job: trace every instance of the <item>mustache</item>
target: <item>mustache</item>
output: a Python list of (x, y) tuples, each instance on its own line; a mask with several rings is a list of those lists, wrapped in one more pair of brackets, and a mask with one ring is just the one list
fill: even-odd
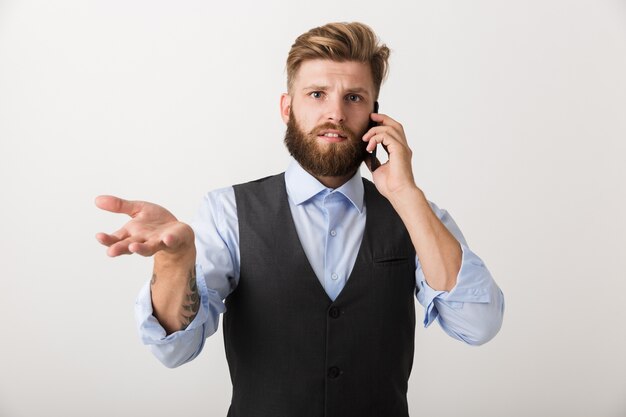
[(315, 127), (309, 134), (316, 136), (325, 130), (335, 130), (339, 132), (343, 136), (345, 136), (350, 139), (355, 139), (356, 135), (352, 130), (348, 128), (343, 125), (338, 125), (328, 122), (321, 125)]

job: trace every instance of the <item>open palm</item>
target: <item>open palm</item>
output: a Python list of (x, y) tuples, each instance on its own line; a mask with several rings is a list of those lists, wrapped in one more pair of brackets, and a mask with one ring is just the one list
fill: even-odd
[(193, 231), (189, 226), (178, 221), (174, 215), (166, 209), (158, 205), (142, 201), (131, 201), (112, 196), (98, 196), (95, 201), (96, 206), (104, 210), (116, 213), (128, 214), (132, 218), (121, 228), (112, 234), (98, 233), (95, 238), (102, 244), (108, 247), (107, 254), (113, 257), (125, 254), (136, 253), (145, 256), (151, 256), (160, 251), (175, 253), (193, 242)]

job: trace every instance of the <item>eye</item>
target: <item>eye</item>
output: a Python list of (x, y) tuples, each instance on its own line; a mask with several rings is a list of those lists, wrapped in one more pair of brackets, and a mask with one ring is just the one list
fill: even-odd
[(346, 97), (348, 101), (355, 102), (360, 102), (362, 99), (362, 97), (356, 94), (350, 94)]
[(317, 99), (321, 98), (323, 93), (320, 91), (314, 91), (310, 93), (309, 92), (309, 96), (313, 98)]

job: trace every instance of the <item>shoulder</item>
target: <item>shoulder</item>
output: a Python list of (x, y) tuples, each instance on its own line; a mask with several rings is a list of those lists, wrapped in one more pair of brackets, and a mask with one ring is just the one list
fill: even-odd
[(269, 176), (251, 181), (217, 189), (210, 191), (205, 194), (201, 204), (201, 211), (210, 213), (215, 219), (237, 218), (237, 205), (238, 195), (242, 192), (257, 190), (261, 191), (265, 187), (277, 184), (284, 183), (284, 173)]
[(232, 186), (228, 186), (207, 192), (203, 197), (200, 207), (200, 217), (209, 216), (215, 219), (218, 223), (226, 218), (236, 218), (236, 203), (234, 190)]
[(254, 208), (263, 207), (271, 207), (279, 200), (286, 195), (286, 191), (284, 173), (281, 173), (245, 183), (239, 184), (233, 186), (234, 192), (234, 197), (239, 207), (250, 207)]
[(280, 184), (282, 181), (284, 184), (284, 172), (278, 174), (272, 175), (254, 180), (247, 182), (233, 185), (233, 189), (237, 192), (243, 189), (250, 189), (261, 188), (273, 185), (277, 183)]

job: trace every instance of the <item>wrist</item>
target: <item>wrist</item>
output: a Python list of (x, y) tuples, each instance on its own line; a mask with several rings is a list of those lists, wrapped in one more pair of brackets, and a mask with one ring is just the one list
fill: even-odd
[(416, 201), (427, 201), (425, 196), (423, 192), (417, 185), (413, 184), (414, 185), (409, 185), (393, 192), (388, 198), (390, 202), (396, 211), (402, 210), (402, 208), (407, 206), (414, 207)]
[(195, 264), (196, 253), (195, 246), (192, 241), (190, 246), (183, 248), (182, 247), (172, 252), (163, 250), (158, 252), (154, 255), (154, 262), (162, 267), (167, 268), (175, 266)]

